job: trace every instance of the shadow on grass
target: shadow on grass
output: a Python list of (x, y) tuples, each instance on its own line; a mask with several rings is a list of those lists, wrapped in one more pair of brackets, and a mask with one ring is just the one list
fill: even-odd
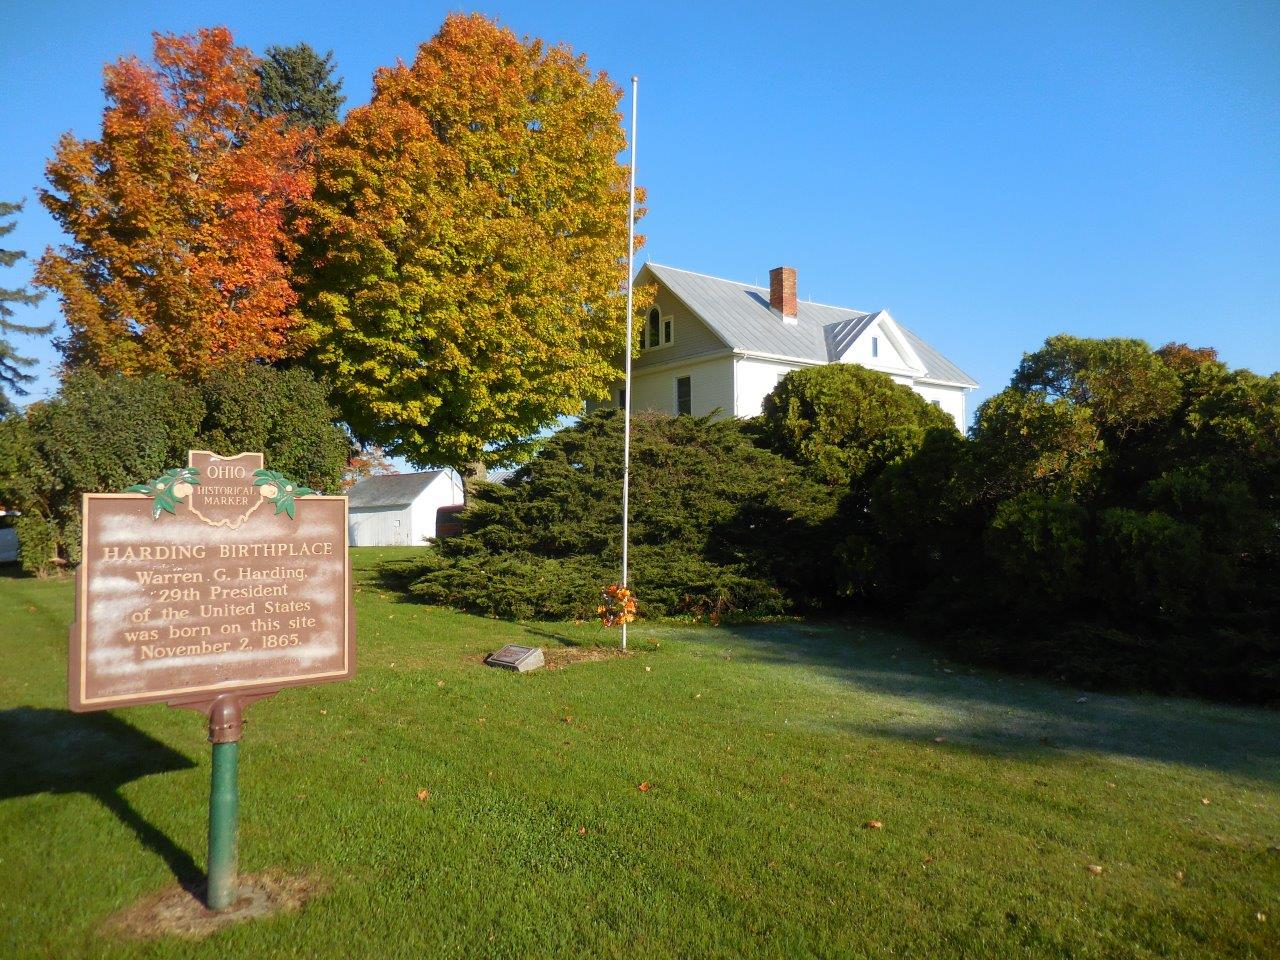
[(882, 720), (857, 723), (858, 732), (917, 740), (941, 736), (958, 745), (991, 753), (1030, 753), (1049, 758), (1058, 749), (1090, 752), (1205, 768), (1274, 782), (1280, 779), (1280, 712), (1166, 696), (1102, 694), (1060, 684), (968, 668), (949, 661), (914, 640), (890, 631), (863, 624), (730, 625), (720, 637), (732, 643), (734, 661), (779, 665), (806, 665), (827, 678), (867, 692), (891, 697)]
[(34, 579), (34, 575), (29, 573), (23, 569), (20, 563), (16, 561), (0, 562), (0, 579)]
[(566, 647), (579, 648), (592, 645), (584, 642), (583, 638), (577, 638), (555, 631), (550, 625), (544, 626), (528, 624), (520, 624), (521, 629), (528, 635)]
[(78, 714), (62, 710), (20, 707), (0, 712), (0, 800), (46, 793), (84, 793), (97, 799), (137, 836), (143, 845), (161, 857), (182, 885), (193, 891), (204, 881), (204, 875), (190, 855), (141, 815), (119, 791), (124, 784), (149, 775), (193, 768), (195, 764), (187, 757), (108, 713)]

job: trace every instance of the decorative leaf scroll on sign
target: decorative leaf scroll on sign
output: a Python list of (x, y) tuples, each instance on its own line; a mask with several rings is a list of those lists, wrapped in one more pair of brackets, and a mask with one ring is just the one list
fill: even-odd
[(177, 504), (185, 499), (200, 482), (198, 469), (189, 466), (166, 470), (161, 476), (149, 482), (128, 487), (126, 492), (144, 494), (153, 497), (152, 515), (154, 519), (158, 519), (162, 511), (175, 515)]
[(316, 491), (306, 486), (298, 484), (278, 471), (263, 469), (259, 469), (254, 472), (254, 484), (263, 496), (276, 506), (275, 514), (285, 512), (292, 520), (295, 516), (295, 497), (313, 495)]
[[(157, 520), (163, 511), (177, 516), (177, 505), (190, 495), (194, 487), (200, 484), (200, 472), (198, 468), (189, 466), (167, 470), (159, 477), (144, 484), (136, 484), (127, 488), (126, 492), (144, 494), (153, 498), (152, 515)], [(296, 518), (296, 498), (317, 494), (316, 490), (295, 481), (279, 471), (258, 468), (253, 474), (253, 484), (260, 496), (275, 505), (275, 514), (285, 513), (291, 519)]]

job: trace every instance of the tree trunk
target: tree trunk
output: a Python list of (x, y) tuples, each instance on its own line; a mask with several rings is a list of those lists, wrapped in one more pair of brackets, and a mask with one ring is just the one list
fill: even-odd
[(463, 483), (464, 503), (470, 504), (476, 485), (486, 479), (487, 473), (487, 467), (483, 462), (473, 461), (462, 466), (459, 470)]

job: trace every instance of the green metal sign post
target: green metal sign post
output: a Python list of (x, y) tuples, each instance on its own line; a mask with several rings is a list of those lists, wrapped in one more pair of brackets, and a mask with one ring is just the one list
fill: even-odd
[(222, 695), (214, 701), (209, 712), (209, 738), (212, 745), (212, 764), (209, 821), (208, 886), (206, 902), (210, 910), (219, 911), (230, 907), (236, 900), (238, 855), (238, 749), (243, 727), (242, 706), (239, 697)]

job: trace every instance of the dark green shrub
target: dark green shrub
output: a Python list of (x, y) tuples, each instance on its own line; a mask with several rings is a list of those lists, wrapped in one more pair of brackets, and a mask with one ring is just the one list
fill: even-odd
[[(699, 616), (768, 615), (825, 601), (820, 585), (830, 558), (822, 553), (822, 530), (832, 511), (833, 495), (783, 458), (753, 446), (738, 421), (645, 414), (633, 418), (631, 579), (644, 616), (689, 613)], [(502, 486), (481, 485), (462, 517), (465, 534), (442, 542), (436, 556), (425, 559), (412, 591), (422, 599), (495, 616), (553, 619), (594, 617), (601, 588), (620, 577), (621, 417), (613, 410), (592, 413), (549, 439), (536, 457)]]
[(826, 483), (845, 484), (916, 452), (929, 429), (955, 430), (951, 417), (884, 373), (853, 364), (830, 364), (789, 372), (764, 400), (760, 424), (762, 438), (771, 449), (808, 468), (815, 477)]
[(862, 515), (847, 518), (846, 587), (903, 614), (978, 660), (1095, 683), (1280, 701), (1280, 426), (1280, 377), (1227, 369), (1212, 352), (1173, 345), (1154, 351), (1138, 341), (1055, 337), (1023, 360), (1009, 387), (980, 406), (969, 439), (953, 449), (928, 441), (915, 453), (884, 470)]
[(338, 493), (350, 445), (326, 399), (324, 387), (305, 371), (253, 366), (228, 368), (194, 384), (155, 376), (131, 378), (80, 371), (67, 376), (55, 398), (31, 404), (23, 413), (0, 419), (0, 500), (22, 513), (18, 526), (23, 566), (43, 573), (60, 564), (78, 564), (80, 496), (85, 491), (119, 491), (185, 463), (189, 449), (206, 449), (228, 454), (249, 450), (264, 452), (266, 463), (317, 489)]

